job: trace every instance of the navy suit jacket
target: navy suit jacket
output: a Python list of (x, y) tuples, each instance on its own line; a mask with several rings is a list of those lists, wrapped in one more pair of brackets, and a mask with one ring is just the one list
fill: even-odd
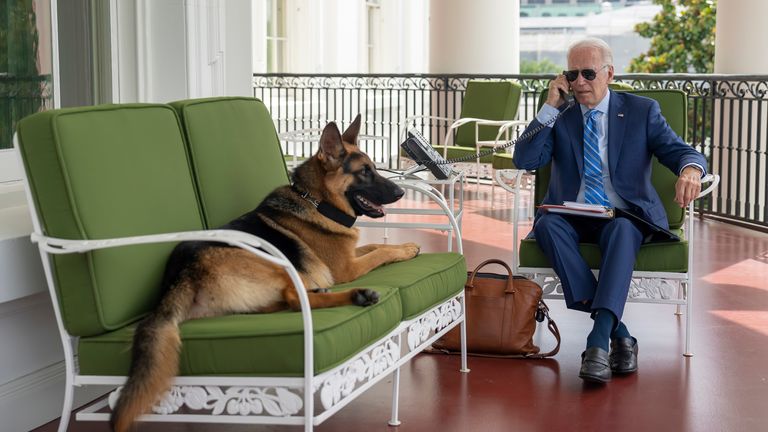
[[(630, 211), (664, 228), (669, 228), (663, 204), (651, 183), (652, 155), (656, 156), (660, 162), (678, 176), (685, 165), (695, 163), (706, 169), (706, 161), (703, 155), (684, 142), (670, 127), (661, 114), (659, 105), (655, 100), (628, 93), (611, 92), (608, 114), (607, 149), (611, 182), (617, 194), (628, 203)], [(560, 204), (564, 201), (576, 201), (583, 176), (583, 116), (577, 104), (563, 114), (551, 127), (546, 127), (531, 138), (516, 144), (513, 157), (515, 165), (520, 169), (534, 170), (552, 162), (552, 172), (548, 190), (542, 203), (549, 204)], [(539, 120), (533, 120), (526, 130), (540, 126)]]

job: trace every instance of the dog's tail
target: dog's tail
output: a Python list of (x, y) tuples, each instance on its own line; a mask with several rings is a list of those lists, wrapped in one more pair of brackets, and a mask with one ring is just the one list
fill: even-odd
[(142, 321), (135, 330), (132, 352), (132, 360), (128, 379), (123, 388), (110, 419), (111, 428), (117, 432), (128, 432), (136, 418), (148, 411), (151, 407), (170, 386), (173, 378), (178, 374), (178, 364), (181, 341), (178, 326), (186, 317), (194, 300), (195, 291), (189, 282), (181, 282), (171, 288), (163, 298), (158, 308)]

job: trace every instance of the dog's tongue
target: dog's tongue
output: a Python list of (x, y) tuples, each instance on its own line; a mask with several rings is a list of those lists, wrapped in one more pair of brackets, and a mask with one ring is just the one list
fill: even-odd
[(372, 210), (382, 214), (382, 215), (386, 214), (383, 206), (379, 204), (374, 203), (368, 200), (361, 196), (358, 196), (359, 199), (364, 206), (368, 207), (369, 210)]
[(386, 213), (384, 208), (383, 205), (374, 204), (370, 202), (367, 202), (370, 206), (373, 209), (381, 213), (382, 215)]

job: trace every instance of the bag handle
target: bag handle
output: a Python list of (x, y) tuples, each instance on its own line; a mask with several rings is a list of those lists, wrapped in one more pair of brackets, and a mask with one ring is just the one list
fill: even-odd
[(559, 330), (555, 322), (549, 315), (549, 308), (543, 300), (539, 300), (538, 308), (544, 315), (548, 321), (547, 326), (550, 332), (555, 336), (556, 340), (556, 346), (550, 351), (546, 353), (542, 353), (526, 355), (525, 354), (524, 358), (528, 358), (539, 359), (548, 357), (556, 355), (559, 351), (561, 342), (561, 338)]
[(503, 261), (498, 259), (492, 258), (493, 259), (488, 259), (479, 264), (473, 271), (470, 276), (470, 277), (465, 286), (465, 288), (470, 289), (474, 288), (474, 280), (477, 273), (484, 267), (491, 264), (496, 264), (500, 265), (506, 269), (508, 274), (508, 279), (507, 286), (504, 293), (515, 293), (516, 291), (514, 287), (512, 270), (508, 264)]

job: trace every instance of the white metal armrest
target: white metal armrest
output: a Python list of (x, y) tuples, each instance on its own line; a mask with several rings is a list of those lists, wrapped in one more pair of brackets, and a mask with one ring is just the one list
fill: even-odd
[(323, 130), (324, 129), (318, 128), (304, 128), (306, 129), (301, 129), (283, 132), (278, 135), (279, 139), (286, 141), (293, 142), (318, 141)]
[(323, 129), (315, 128), (305, 128), (296, 130), (283, 132), (278, 134), (278, 139), (291, 144), (286, 147), (286, 151), (291, 158), (290, 167), (291, 169), (298, 165), (298, 155), (296, 150), (295, 143), (309, 142), (311, 143), (319, 141)]
[(458, 128), (464, 125), (472, 122), (485, 121), (492, 121), (492, 120), (477, 118), (466, 117), (455, 120), (449, 127), (442, 144), (444, 148), (444, 158), (446, 154), (449, 143), (452, 144), (453, 140), (453, 131)]
[[(500, 140), (503, 134), (506, 136), (504, 142), (509, 141), (509, 129), (528, 124), (524, 121), (516, 120), (480, 120), (475, 123), (475, 138), (478, 150), (482, 147), (493, 147), (495, 148), (502, 144)], [(479, 135), (479, 130), (480, 126), (498, 126), (499, 128), (494, 141), (480, 140)]]
[[(528, 122), (520, 120), (515, 120), (511, 121), (508, 121), (502, 124), (494, 140), (493, 147), (496, 148), (507, 143), (501, 143), (500, 140), (502, 135), (506, 134), (509, 129), (514, 127), (515, 128), (519, 126), (526, 126)], [(510, 146), (505, 149), (506, 152), (511, 153), (514, 146)], [(507, 136), (507, 142), (509, 139), (507, 134)]]
[[(323, 129), (317, 128), (306, 128), (283, 132), (278, 134), (278, 138), (282, 141), (289, 143), (303, 142), (318, 143), (322, 135)], [(358, 135), (358, 142), (363, 141), (384, 141), (384, 148), (389, 148), (389, 137), (383, 136), (360, 134), (362, 135)], [(287, 149), (287, 151), (292, 157), (291, 161), (294, 167), (298, 164), (298, 152), (296, 151), (294, 145), (291, 149)], [(381, 164), (387, 163), (386, 161)]]
[[(400, 175), (389, 177), (387, 178), (394, 182), (404, 189), (408, 189), (420, 193), (435, 202), (441, 209), (448, 219), (451, 226), (456, 235), (457, 250), (459, 254), (463, 254), (463, 249), (461, 233), (458, 223), (452, 211), (443, 194), (425, 180), (411, 175), (406, 176)], [(389, 225), (395, 228), (399, 228), (406, 227), (407, 224), (398, 224), (382, 222), (358, 222), (355, 226), (366, 227), (371, 227), (379, 225)]]
[(82, 253), (102, 249), (135, 245), (187, 241), (206, 241), (219, 242), (244, 249), (267, 261), (285, 268), (291, 278), (298, 293), (302, 309), (307, 311), (306, 318), (310, 318), (309, 311), (309, 304), (305, 289), (296, 269), (280, 250), (268, 242), (254, 235), (234, 230), (202, 230), (127, 237), (91, 240), (73, 240), (50, 237), (34, 233), (30, 236), (32, 241), (39, 244), (40, 248), (46, 252), (52, 254)]
[(696, 199), (698, 199), (710, 194), (718, 185), (720, 181), (720, 176), (716, 174), (706, 174), (701, 180), (702, 184), (708, 183), (712, 183), (708, 187), (700, 192)]
[(438, 120), (448, 122), (453, 122), (457, 120), (454, 118), (445, 117), (428, 115), (417, 115), (408, 117), (407, 117), (402, 124), (406, 126), (402, 128), (400, 135), (400, 142), (403, 142), (405, 140), (407, 131), (408, 129), (408, 125), (416, 120), (425, 119)]

